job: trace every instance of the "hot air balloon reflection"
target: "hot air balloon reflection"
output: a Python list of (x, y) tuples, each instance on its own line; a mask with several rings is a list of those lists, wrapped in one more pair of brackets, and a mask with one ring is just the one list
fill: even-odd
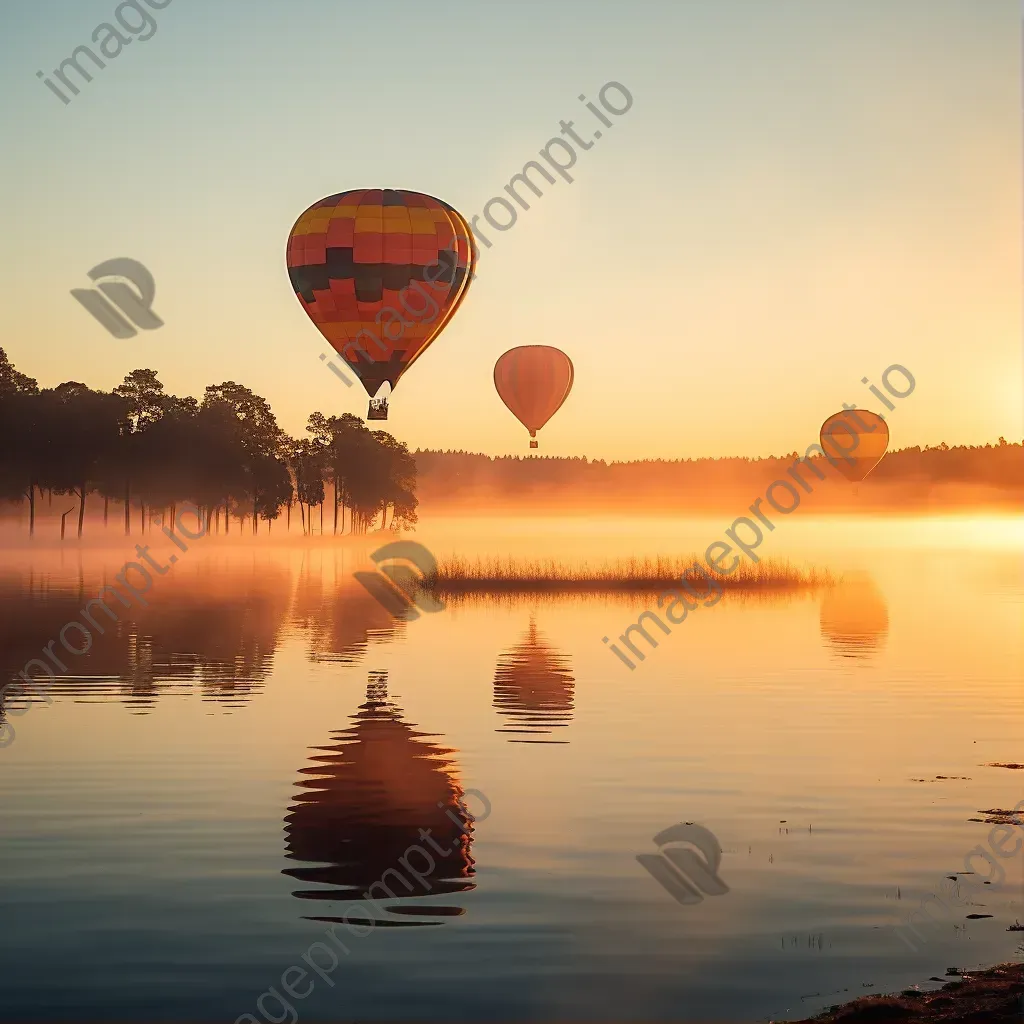
[[(350, 728), (333, 734), (329, 745), (318, 748), (311, 767), (302, 768), (299, 792), (285, 819), (286, 857), (311, 866), (287, 868), (283, 874), (317, 887), (300, 889), (292, 894), (303, 900), (345, 903), (339, 916), (316, 916), (307, 919), (397, 927), (442, 923), (436, 919), (464, 914), (463, 907), (416, 902), (429, 895), (438, 896), (473, 890), (472, 819), (464, 807), (463, 790), (453, 770), (452, 750), (435, 745), (429, 736), (402, 722), (400, 709), (387, 698), (387, 673), (370, 673), (366, 697)], [(372, 917), (372, 907), (384, 899), (390, 904), (381, 910), (396, 917)], [(368, 917), (354, 914), (351, 901), (361, 901)], [(428, 857), (409, 852), (412, 846), (429, 853)]]
[(521, 642), (499, 658), (493, 683), (494, 707), (508, 721), (506, 726), (495, 731), (522, 736), (509, 742), (564, 743), (569, 741), (535, 738), (551, 735), (553, 729), (567, 726), (573, 717), (574, 678), (570, 673), (569, 659), (554, 650), (537, 630), (533, 618)]
[(855, 483), (862, 481), (881, 460), (887, 449), (889, 438), (888, 426), (881, 416), (863, 409), (857, 409), (835, 414), (827, 419), (821, 427), (820, 444), (830, 455), (830, 460), (847, 479)]
[(386, 189), (359, 189), (332, 195), (314, 204), (299, 217), (289, 235), (286, 259), (291, 284), (303, 308), (331, 346), (345, 359), (371, 397), (368, 419), (386, 420), (389, 397), (397, 382), (447, 325), (466, 295), (476, 262), (471, 233), (464, 217), (444, 202), (416, 192)]
[(499, 395), (504, 403), (516, 417), (530, 432), (530, 449), (537, 448), (536, 434), (551, 418), (564, 402), (572, 388), (574, 376), (573, 364), (565, 353), (556, 348), (538, 345), (516, 347), (504, 353), (497, 361), (494, 368), (494, 382)]
[(865, 659), (877, 652), (884, 644), (888, 630), (888, 614), (886, 601), (871, 578), (861, 573), (842, 578), (841, 582), (827, 591), (822, 601), (820, 612), (820, 629), (823, 638), (838, 657)]

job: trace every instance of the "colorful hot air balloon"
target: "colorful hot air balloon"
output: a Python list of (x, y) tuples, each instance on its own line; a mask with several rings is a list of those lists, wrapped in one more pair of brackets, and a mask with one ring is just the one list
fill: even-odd
[(289, 278), (302, 306), (330, 345), (345, 359), (371, 397), (368, 419), (386, 419), (388, 397), (400, 378), (445, 327), (466, 295), (476, 263), (470, 228), (463, 217), (449, 205), (430, 196), (404, 190), (360, 189), (329, 196), (305, 210), (292, 228), (286, 249)]
[(852, 409), (829, 417), (821, 427), (820, 442), (830, 460), (846, 478), (855, 483), (864, 479), (883, 457), (888, 446), (889, 434), (887, 424), (881, 416), (863, 409)]
[(495, 386), (503, 402), (530, 433), (530, 448), (537, 448), (536, 432), (544, 426), (564, 402), (572, 388), (574, 376), (573, 364), (564, 352), (550, 346), (530, 345), (514, 348), (504, 353), (495, 364), (494, 373)]

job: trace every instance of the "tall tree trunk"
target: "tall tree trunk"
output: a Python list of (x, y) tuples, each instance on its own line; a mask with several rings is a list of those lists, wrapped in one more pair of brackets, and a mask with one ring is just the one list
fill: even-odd
[(305, 508), (303, 503), (300, 499), (299, 503), (301, 516), (302, 520), (302, 527), (303, 535), (306, 535), (306, 521)]
[(82, 539), (86, 501), (86, 485), (84, 482), (80, 485), (79, 492), (80, 504), (79, 508), (78, 527), (78, 539)]
[(108, 523), (108, 517), (109, 497), (106, 495), (104, 495), (104, 504), (103, 519), (104, 527), (106, 530)]
[(323, 517), (324, 499), (320, 503), (320, 534), (323, 535)]
[(141, 532), (144, 536), (146, 532), (146, 507), (144, 501), (140, 501), (140, 524)]
[(334, 511), (333, 524), (333, 531), (334, 535), (337, 535), (338, 529), (338, 511), (339, 505), (337, 484), (335, 483), (333, 490)]
[(35, 483), (31, 482), (28, 489), (29, 511), (29, 527), (30, 539), (34, 537), (35, 521)]
[(290, 499), (287, 506), (286, 525), (286, 531), (290, 533), (290, 518), (292, 506), (292, 500)]
[(127, 480), (125, 485), (124, 508), (124, 513), (125, 535), (130, 537), (130, 511), (131, 507), (130, 502), (130, 484)]

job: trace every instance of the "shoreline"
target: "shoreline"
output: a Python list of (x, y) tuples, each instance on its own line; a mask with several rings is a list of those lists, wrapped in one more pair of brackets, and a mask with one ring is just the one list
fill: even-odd
[(861, 996), (846, 1003), (833, 1005), (818, 1015), (778, 1024), (867, 1024), (871, 1022), (891, 1021), (905, 1024), (1020, 1024), (1024, 1017), (1024, 963), (1007, 962), (985, 970), (959, 972), (941, 988), (928, 992), (909, 989), (897, 994)]

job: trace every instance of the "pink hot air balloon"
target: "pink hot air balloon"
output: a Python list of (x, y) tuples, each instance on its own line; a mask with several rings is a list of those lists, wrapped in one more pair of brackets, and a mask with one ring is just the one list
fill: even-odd
[(537, 448), (536, 432), (545, 425), (565, 401), (573, 385), (574, 369), (570, 358), (559, 349), (547, 346), (529, 345), (514, 348), (504, 353), (495, 364), (494, 373), (495, 386), (503, 402), (530, 433), (530, 448)]

